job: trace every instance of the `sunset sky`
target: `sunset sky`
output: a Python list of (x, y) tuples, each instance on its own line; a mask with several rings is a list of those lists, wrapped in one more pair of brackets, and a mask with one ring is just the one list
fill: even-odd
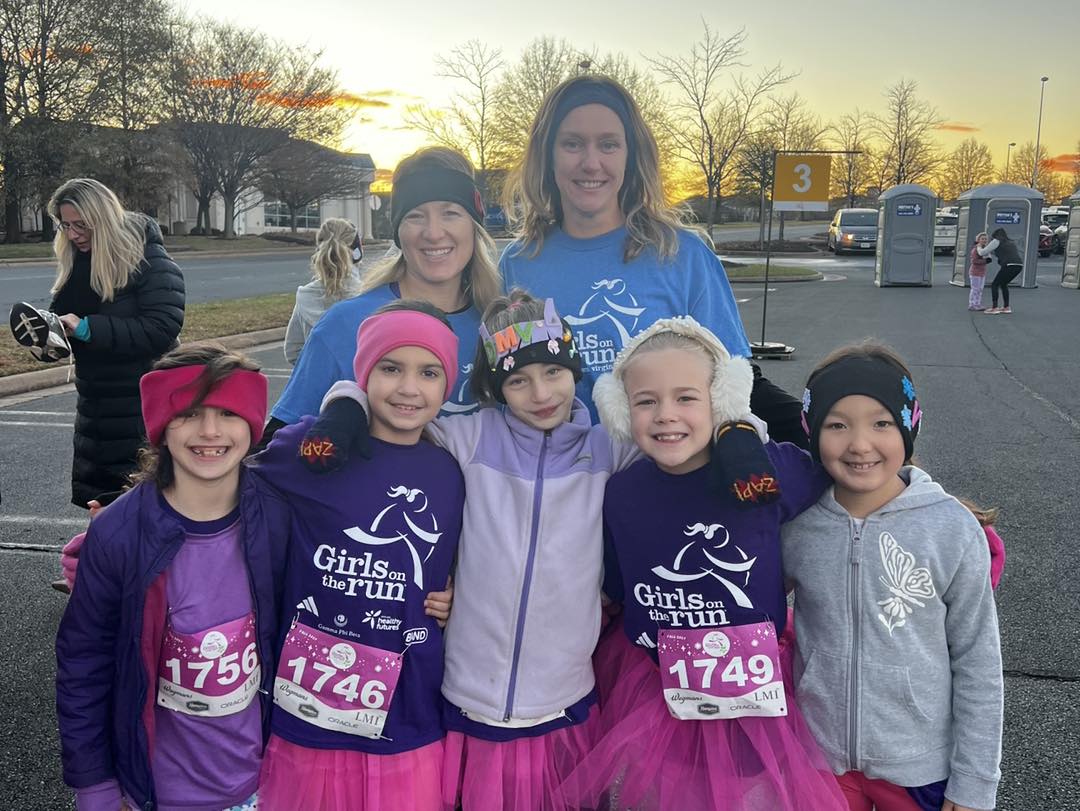
[(996, 164), (1003, 164), (1008, 141), (1035, 141), (1041, 75), (1047, 75), (1041, 142), (1053, 156), (1077, 152), (1080, 135), (1080, 71), (1075, 58), (1080, 21), (1080, 0), (1043, 0), (1027, 4), (1009, 0), (781, 0), (736, 3), (729, 0), (544, 0), (535, 4), (451, 3), (421, 0), (371, 2), (367, 0), (183, 0), (186, 10), (257, 28), (274, 37), (322, 51), (324, 64), (338, 69), (344, 90), (376, 103), (362, 109), (347, 134), (346, 149), (370, 153), (380, 169), (391, 169), (399, 158), (424, 144), (422, 136), (402, 128), (401, 116), (406, 104), (424, 102), (438, 105), (454, 87), (435, 75), (434, 58), (474, 37), (502, 49), (505, 61), (513, 63), (530, 40), (546, 35), (565, 39), (584, 50), (620, 51), (641, 65), (643, 55), (685, 53), (700, 36), (702, 16), (722, 36), (746, 27), (749, 70), (778, 62), (801, 73), (786, 92), (797, 91), (823, 119), (834, 119), (858, 107), (868, 111), (884, 110), (883, 88), (902, 78), (917, 80), (921, 94), (948, 122), (939, 140), (948, 149), (971, 135), (990, 145)]

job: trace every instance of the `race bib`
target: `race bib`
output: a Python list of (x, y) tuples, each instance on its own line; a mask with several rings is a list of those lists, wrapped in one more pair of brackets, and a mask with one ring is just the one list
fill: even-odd
[(658, 654), (662, 686), (666, 703), (672, 716), (684, 720), (703, 720), (726, 719), (748, 716), (785, 716), (787, 712), (775, 627), (771, 621), (753, 624), (689, 630), (675, 629), (659, 629)]
[(179, 634), (169, 625), (166, 632), (158, 667), (157, 705), (189, 715), (215, 717), (227, 716), (244, 710), (256, 698), (261, 678), (261, 670), (257, 650), (254, 614), (193, 634)]
[(274, 701), (287, 712), (319, 728), (372, 738), (381, 737), (402, 665), (402, 655), (336, 637), (295, 622), (286, 637), (275, 681)]

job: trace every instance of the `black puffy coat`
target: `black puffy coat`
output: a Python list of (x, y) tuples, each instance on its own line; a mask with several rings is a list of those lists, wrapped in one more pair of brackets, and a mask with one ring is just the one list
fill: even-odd
[(166, 251), (157, 223), (148, 219), (143, 260), (124, 287), (116, 291), (113, 300), (105, 303), (89, 288), (90, 255), (77, 255), (71, 276), (53, 300), (50, 309), (60, 315), (70, 313), (87, 318), (91, 333), (89, 342), (72, 339), (77, 396), (72, 474), (72, 503), (85, 508), (87, 501), (120, 491), (136, 464), (136, 452), (146, 436), (141, 414), (139, 380), (158, 357), (177, 345), (177, 338), (184, 320), (185, 292), (183, 275)]

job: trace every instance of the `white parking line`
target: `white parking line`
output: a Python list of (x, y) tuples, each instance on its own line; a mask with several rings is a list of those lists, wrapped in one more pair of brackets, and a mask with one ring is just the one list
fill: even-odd
[(73, 428), (73, 423), (42, 422), (20, 421), (14, 421), (0, 420), (0, 425), (7, 426), (43, 427), (58, 427)]
[(12, 415), (15, 416), (47, 416), (70, 417), (72, 412), (67, 411), (63, 412), (49, 411), (6, 410), (0, 410), (0, 417)]
[(47, 526), (66, 526), (82, 528), (88, 526), (89, 518), (48, 518), (40, 516), (24, 515), (0, 515), (0, 524), (7, 523), (20, 525), (33, 524)]

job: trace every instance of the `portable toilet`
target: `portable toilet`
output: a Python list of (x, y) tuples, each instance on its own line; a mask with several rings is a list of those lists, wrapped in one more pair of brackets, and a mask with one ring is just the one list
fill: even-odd
[(951, 285), (966, 286), (969, 253), (975, 237), (981, 231), (991, 234), (997, 228), (1004, 228), (1010, 239), (1016, 242), (1023, 264), (1023, 270), (1018, 280), (1023, 288), (1037, 288), (1038, 244), (1044, 195), (1040, 192), (1027, 187), (1011, 184), (989, 184), (976, 187), (960, 195), (958, 199), (958, 222)]
[(935, 217), (937, 197), (929, 187), (916, 184), (899, 184), (888, 189), (879, 196), (878, 236), (876, 250), (875, 285), (880, 286), (917, 285), (932, 286)]
[(1066, 236), (1063, 271), (1061, 286), (1071, 288), (1080, 288), (1080, 191), (1068, 199), (1069, 215)]

